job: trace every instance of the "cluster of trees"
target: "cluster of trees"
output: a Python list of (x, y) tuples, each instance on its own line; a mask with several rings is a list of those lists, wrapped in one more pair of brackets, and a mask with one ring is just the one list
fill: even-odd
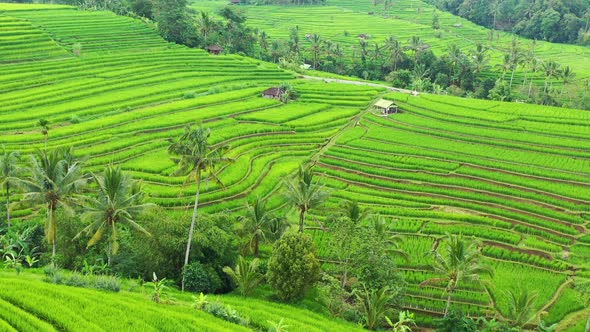
[(426, 0), (439, 8), (470, 20), (478, 24), (489, 28), (510, 31), (528, 38), (563, 43), (578, 43), (587, 45), (590, 40), (590, 10), (588, 1), (581, 0), (565, 1), (554, 1), (542, 0), (538, 1), (522, 0), (495, 0), (491, 1), (485, 0)]

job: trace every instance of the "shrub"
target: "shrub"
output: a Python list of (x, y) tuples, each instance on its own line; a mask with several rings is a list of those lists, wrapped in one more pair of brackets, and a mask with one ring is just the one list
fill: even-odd
[(301, 299), (304, 295), (306, 290), (310, 288), (319, 279), (320, 266), (315, 254), (315, 249), (311, 240), (308, 235), (299, 233), (287, 233), (278, 241), (274, 245), (273, 252), (268, 264), (268, 279), (270, 284), (277, 292), (280, 299), (284, 301), (293, 301)]
[(245, 326), (249, 326), (249, 319), (241, 316), (238, 312), (229, 306), (226, 306), (219, 302), (213, 302), (208, 304), (204, 306), (204, 311), (214, 316), (229, 322), (240, 325)]
[(212, 293), (218, 290), (221, 286), (222, 282), (220, 278), (214, 270), (203, 265), (199, 262), (193, 262), (186, 266), (184, 270), (185, 278), (185, 286), (187, 290), (195, 292)]

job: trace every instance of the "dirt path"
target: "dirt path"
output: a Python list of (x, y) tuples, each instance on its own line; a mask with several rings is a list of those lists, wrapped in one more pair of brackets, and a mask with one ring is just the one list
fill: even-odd
[(339, 79), (319, 77), (313, 76), (303, 75), (299, 77), (301, 77), (304, 79), (314, 80), (318, 80), (323, 81), (327, 83), (338, 83), (354, 85), (363, 86), (367, 86), (380, 88), (384, 88), (390, 91), (405, 93), (415, 95), (419, 94), (414, 91), (405, 89), (397, 88), (381, 84), (367, 82)]

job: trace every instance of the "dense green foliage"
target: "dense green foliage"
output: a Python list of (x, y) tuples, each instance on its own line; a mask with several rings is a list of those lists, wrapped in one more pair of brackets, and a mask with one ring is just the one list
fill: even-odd
[(512, 31), (527, 38), (544, 40), (563, 43), (574, 43), (578, 42), (586, 45), (588, 41), (589, 25), (588, 25), (590, 5), (587, 1), (581, 0), (557, 2), (547, 1), (537, 1), (533, 2), (526, 0), (498, 1), (434, 0), (426, 0), (439, 8), (468, 19), (478, 24), (491, 28)]
[(269, 260), (268, 267), (268, 276), (271, 286), (276, 289), (279, 298), (285, 301), (294, 301), (303, 298), (306, 291), (318, 280), (320, 266), (315, 254), (315, 250), (312, 240), (305, 234), (286, 233), (280, 240), (275, 243), (272, 255)]

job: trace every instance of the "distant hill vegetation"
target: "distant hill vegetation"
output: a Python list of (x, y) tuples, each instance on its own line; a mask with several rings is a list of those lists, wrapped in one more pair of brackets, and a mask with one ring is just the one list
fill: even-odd
[(512, 32), (528, 38), (563, 43), (575, 43), (587, 45), (590, 43), (590, 4), (588, 0), (541, 1), (519, 0), (496, 0), (492, 1), (486, 0), (425, 0), (425, 2), (433, 4), (441, 9), (470, 20), (483, 26)]

